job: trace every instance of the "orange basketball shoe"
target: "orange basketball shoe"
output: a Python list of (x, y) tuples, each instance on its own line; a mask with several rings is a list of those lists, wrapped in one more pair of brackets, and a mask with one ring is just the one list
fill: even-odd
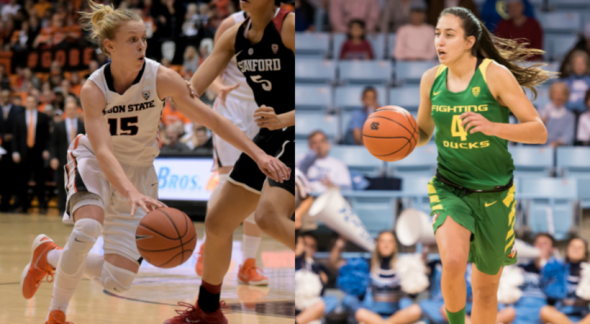
[(50, 312), (48, 320), (45, 324), (74, 324), (71, 322), (66, 322), (66, 317), (63, 311), (59, 310), (55, 310)]
[(267, 286), (269, 282), (268, 278), (263, 275), (259, 272), (260, 268), (256, 267), (255, 259), (249, 257), (240, 267), (238, 274), (238, 282), (241, 284), (251, 285), (258, 286)]
[(198, 307), (198, 303), (194, 306), (191, 304), (180, 302), (177, 304), (182, 307), (186, 307), (186, 310), (175, 310), (179, 315), (164, 322), (164, 324), (185, 324), (189, 323), (210, 324), (228, 324), (228, 321), (221, 310), (221, 308), (225, 306), (225, 302), (221, 300), (220, 306), (215, 312), (211, 313), (206, 313)]
[(53, 240), (48, 237), (44, 234), (40, 234), (35, 239), (32, 246), (32, 254), (30, 263), (25, 267), (21, 276), (21, 287), (23, 295), (26, 299), (32, 298), (38, 289), (43, 279), (46, 278), (48, 282), (52, 282), (55, 271), (47, 261), (48, 252), (54, 249), (62, 249), (54, 243)]
[(197, 262), (195, 268), (196, 272), (199, 277), (202, 277), (203, 273), (203, 259), (204, 247), (205, 243), (202, 243), (199, 251), (198, 254)]

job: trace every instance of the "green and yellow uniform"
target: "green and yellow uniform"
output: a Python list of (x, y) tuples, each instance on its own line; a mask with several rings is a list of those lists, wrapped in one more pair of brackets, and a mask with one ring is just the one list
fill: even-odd
[[(494, 123), (509, 123), (509, 109), (500, 105), (491, 93), (486, 82), (486, 69), (493, 60), (483, 59), (478, 66), (467, 88), (463, 91), (455, 93), (448, 90), (446, 84), (448, 68), (442, 64), (439, 68), (430, 95), (432, 104), (431, 113), (436, 126), (435, 139), (438, 151), (438, 174), (430, 182), (428, 186), (435, 231), (442, 225), (447, 217), (452, 217), (454, 221), (471, 231), (472, 237), (470, 245), (469, 262), (475, 263), (480, 271), (492, 275), (497, 273), (502, 266), (516, 263), (514, 244), (515, 201), (514, 196), (515, 189), (513, 185), (500, 192), (484, 192), (506, 186), (511, 183), (514, 167), (512, 158), (507, 148), (507, 141), (494, 136), (487, 136), (480, 132), (469, 134), (461, 125), (460, 115), (469, 111), (477, 113)], [(460, 187), (472, 190), (459, 189)]]

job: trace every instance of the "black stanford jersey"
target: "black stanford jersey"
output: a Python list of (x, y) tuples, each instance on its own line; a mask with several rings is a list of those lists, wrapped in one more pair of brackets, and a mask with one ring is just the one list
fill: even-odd
[[(249, 17), (242, 23), (237, 33), (235, 47), (237, 66), (246, 78), (249, 85), (253, 91), (256, 103), (260, 106), (264, 105), (274, 108), (276, 114), (279, 115), (295, 109), (294, 82), (295, 60), (294, 53), (283, 45), (281, 34), (281, 29), (285, 18), (290, 12), (283, 9), (278, 9), (273, 19), (267, 26), (261, 41), (253, 46), (247, 38), (247, 32), (251, 26), (251, 18)], [(259, 134), (264, 135), (272, 132), (265, 128)], [(295, 132), (290, 126), (288, 130), (277, 130)]]

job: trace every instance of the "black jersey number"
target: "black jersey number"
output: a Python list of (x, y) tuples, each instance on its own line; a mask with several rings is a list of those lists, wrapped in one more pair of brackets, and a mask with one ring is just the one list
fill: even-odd
[[(108, 119), (111, 136), (126, 135), (132, 136), (137, 135), (138, 131), (138, 126), (133, 124), (138, 124), (138, 116), (132, 117)], [(118, 132), (118, 127), (119, 121), (120, 119), (120, 128), (121, 132)]]
[(272, 84), (269, 80), (261, 79), (262, 77), (261, 75), (258, 75), (254, 76), (250, 76), (251, 80), (256, 83), (261, 83), (263, 90), (267, 91), (271, 91), (272, 89)]

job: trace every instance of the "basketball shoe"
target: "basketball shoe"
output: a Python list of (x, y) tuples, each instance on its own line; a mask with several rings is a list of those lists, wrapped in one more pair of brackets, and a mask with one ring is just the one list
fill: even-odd
[(48, 320), (45, 324), (74, 324), (71, 322), (66, 322), (66, 317), (63, 311), (59, 310), (53, 310), (55, 311), (51, 311), (49, 315)]
[(205, 243), (202, 243), (199, 251), (198, 254), (197, 262), (195, 268), (196, 272), (199, 277), (202, 277), (203, 273), (203, 259), (204, 247)]
[(257, 286), (267, 286), (269, 282), (268, 278), (260, 273), (261, 269), (255, 266), (256, 261), (252, 258), (247, 258), (244, 264), (240, 266), (238, 274), (238, 283), (243, 284)]
[(54, 243), (55, 242), (44, 234), (40, 234), (35, 239), (32, 245), (32, 253), (31, 260), (24, 269), (21, 278), (21, 288), (23, 295), (27, 300), (33, 297), (38, 289), (43, 279), (46, 278), (49, 283), (53, 282), (53, 277), (55, 270), (47, 261), (48, 252), (55, 249), (62, 249)]
[(185, 324), (189, 323), (210, 324), (228, 324), (228, 321), (220, 309), (225, 306), (225, 302), (221, 300), (220, 306), (215, 312), (211, 313), (206, 313), (200, 309), (197, 302), (195, 307), (194, 305), (182, 302), (179, 302), (178, 305), (182, 307), (186, 307), (186, 310), (175, 310), (179, 315), (164, 322), (164, 324)]

